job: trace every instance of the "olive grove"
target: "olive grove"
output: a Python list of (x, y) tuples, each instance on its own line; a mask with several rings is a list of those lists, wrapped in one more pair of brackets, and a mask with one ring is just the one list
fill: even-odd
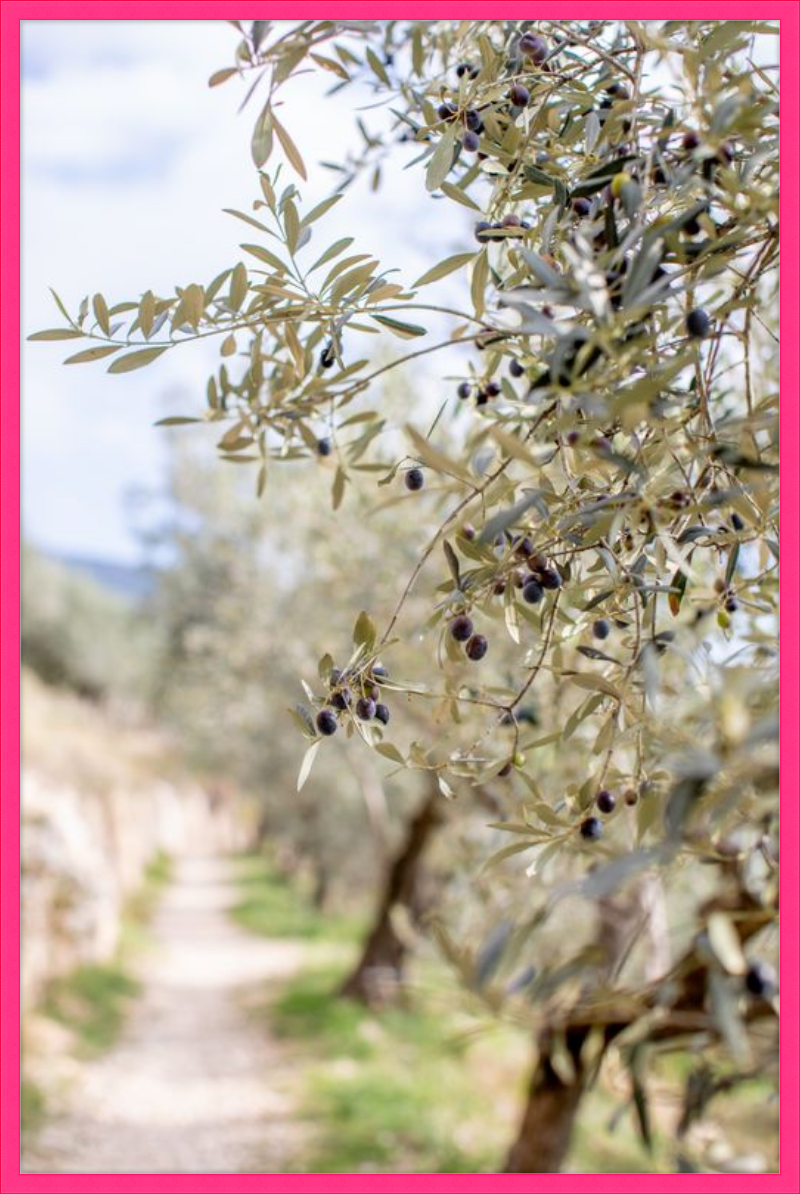
[[(299, 788), (332, 748), (371, 754), (386, 772), (418, 772), (426, 817), (445, 833), (450, 809), (472, 826), (450, 897), (427, 923), (473, 999), (530, 1027), (533, 1059), (529, 1093), (505, 1171), (560, 1172), (582, 1096), (612, 1052), (627, 1072), (626, 1094), (645, 1141), (650, 1133), (648, 1080), (654, 1056), (679, 1052), (685, 1059), (683, 1106), (675, 1134), (675, 1165), (691, 1171), (711, 1163), (691, 1151), (690, 1128), (712, 1100), (757, 1075), (776, 1081), (778, 438), (778, 95), (772, 60), (775, 27), (755, 22), (308, 21), (233, 23), (238, 46), (210, 84), (248, 87), (256, 197), (250, 210), (232, 213), (247, 226), (241, 257), (212, 280), (119, 302), (93, 296), (36, 339), (76, 341), (72, 363), (107, 361), (111, 375), (141, 368), (201, 337), (219, 336), (221, 359), (198, 410), (164, 422), (216, 424), (220, 461), (252, 472), (255, 495), (265, 506), (321, 465), (343, 530), (328, 561), (336, 637), (324, 642), (291, 713), (297, 728)], [(359, 245), (357, 183), (364, 174), (379, 192), (385, 162), (402, 153), (423, 194), (473, 221), (471, 238), (416, 279), (403, 277), (402, 256), (380, 262)], [(302, 199), (308, 166), (291, 132), (290, 80), (311, 69), (375, 107), (358, 121), (362, 147), (332, 172), (336, 190), (310, 210)], [(345, 577), (359, 522), (391, 507), (392, 571), (363, 599)], [(408, 372), (424, 364), (435, 405), (396, 401)], [(353, 235), (329, 241), (325, 215), (350, 203)], [(460, 362), (457, 374), (433, 381), (440, 352)], [(309, 610), (309, 642), (326, 633)]]

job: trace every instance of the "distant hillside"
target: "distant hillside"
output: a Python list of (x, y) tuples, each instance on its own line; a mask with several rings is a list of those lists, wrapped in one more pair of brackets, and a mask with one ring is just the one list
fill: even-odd
[(113, 562), (94, 557), (65, 554), (55, 554), (50, 557), (74, 571), (89, 577), (104, 589), (135, 603), (141, 601), (152, 592), (153, 581), (151, 572), (144, 567)]

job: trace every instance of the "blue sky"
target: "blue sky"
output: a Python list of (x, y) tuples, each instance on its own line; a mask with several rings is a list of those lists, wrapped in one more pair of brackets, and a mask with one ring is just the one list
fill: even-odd
[[(208, 280), (239, 259), (243, 226), (221, 211), (225, 207), (248, 209), (258, 186), (248, 147), (255, 107), (236, 114), (244, 90), (237, 80), (210, 91), (207, 77), (232, 60), (238, 35), (225, 22), (27, 22), (23, 22), (22, 94), (23, 334), (60, 323), (48, 289), (51, 285), (73, 310), (84, 294), (100, 290), (110, 303), (139, 296), (148, 287), (166, 294), (176, 284)], [(152, 424), (165, 413), (185, 412), (200, 403), (206, 377), (217, 361), (217, 346), (208, 341), (170, 353), (151, 369), (121, 377), (107, 376), (103, 364), (63, 367), (64, 345), (23, 344), (23, 520), (25, 535), (46, 549), (135, 561), (141, 552), (131, 526), (128, 497), (136, 487), (156, 488), (165, 472), (167, 436), (188, 433), (157, 429)], [(359, 243), (412, 279), (426, 268), (426, 249), (436, 238), (439, 257), (468, 246), (470, 220), (454, 227), (452, 208), (438, 220), (437, 205), (426, 201), (420, 172), (395, 169), (377, 197), (356, 186), (326, 221), (329, 241), (357, 226)], [(310, 165), (303, 199), (310, 205), (330, 192), (332, 175), (314, 163), (342, 157), (356, 142), (352, 114), (353, 94), (325, 99), (326, 81), (306, 76), (287, 87), (283, 119)], [(365, 121), (373, 126), (381, 117), (367, 111)]]

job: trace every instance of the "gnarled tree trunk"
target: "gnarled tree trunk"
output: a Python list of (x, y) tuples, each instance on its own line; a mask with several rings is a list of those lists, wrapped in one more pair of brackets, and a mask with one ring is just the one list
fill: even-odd
[(409, 823), (403, 842), (389, 869), (379, 909), (359, 962), (341, 988), (341, 994), (372, 1005), (383, 1003), (392, 996), (402, 978), (407, 945), (398, 934), (392, 921), (392, 911), (403, 906), (413, 913), (418, 902), (418, 889), (422, 866), (422, 857), (430, 839), (443, 818), (442, 806), (443, 800), (436, 784)]
[[(536, 1059), (519, 1134), (508, 1155), (504, 1171), (511, 1173), (557, 1173), (561, 1171), (569, 1149), (577, 1113), (590, 1076), (582, 1056), (582, 1049), (590, 1030), (590, 1022), (567, 1022), (556, 1029), (546, 1025), (538, 1036)], [(633, 940), (642, 930), (650, 937), (655, 927), (650, 918), (650, 906), (646, 903), (647, 883), (639, 882), (625, 896), (610, 896), (598, 901), (597, 943), (604, 959), (586, 982), (608, 981), (625, 961)], [(565, 1064), (559, 1067), (554, 1064), (554, 1049), (560, 1042), (563, 1037)], [(604, 1047), (614, 1038), (616, 1028), (606, 1025)]]
[(581, 1050), (589, 1029), (581, 1027), (566, 1029), (565, 1044), (572, 1063), (573, 1075), (559, 1075), (553, 1063), (553, 1038), (548, 1029), (539, 1036), (537, 1060), (529, 1087), (527, 1102), (518, 1136), (509, 1153), (504, 1169), (506, 1173), (560, 1173), (570, 1145), (576, 1115), (585, 1087), (586, 1073), (581, 1061)]
[[(566, 1159), (580, 1103), (602, 1055), (615, 1037), (629, 1026), (629, 1014), (622, 1010), (618, 1020), (604, 1023), (602, 1048), (587, 1067), (581, 1055), (584, 1043), (593, 1026), (590, 1007), (575, 1006), (571, 1021), (542, 1029), (537, 1044), (537, 1056), (519, 1134), (508, 1155), (504, 1173), (559, 1173)], [(599, 927), (597, 941), (606, 954), (603, 969), (607, 977), (624, 966), (632, 940), (641, 930), (645, 934), (650, 955), (644, 963), (652, 984), (648, 999), (649, 1006), (659, 1006), (664, 977), (675, 984), (676, 993), (671, 1004), (672, 1016), (666, 1015), (655, 1024), (648, 1039), (665, 1041), (685, 1035), (688, 1014), (694, 1014), (697, 1023), (713, 1034), (716, 1023), (705, 1011), (708, 971), (706, 948), (699, 954), (694, 940), (682, 957), (670, 968), (666, 923), (658, 877), (645, 875), (624, 898), (611, 897), (598, 901)], [(729, 893), (714, 897), (701, 908), (704, 916), (718, 908), (733, 916), (739, 913), (738, 932), (742, 945), (765, 926), (773, 912), (759, 904), (742, 883), (735, 860), (729, 863), (729, 874), (735, 885)], [(554, 1066), (554, 1045), (559, 1043), (555, 1032), (561, 1033), (571, 1066)], [(774, 1014), (769, 1000), (752, 1010), (759, 1017)]]

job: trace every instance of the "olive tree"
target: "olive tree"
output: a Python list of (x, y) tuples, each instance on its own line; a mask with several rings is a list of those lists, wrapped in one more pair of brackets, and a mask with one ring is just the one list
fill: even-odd
[[(318, 508), (330, 476), (325, 461), (303, 483), (304, 503), (297, 502), (293, 486), (275, 491), (269, 508), (254, 502), (239, 473), (217, 471), (199, 446), (181, 438), (174, 443), (166, 489), (141, 496), (138, 518), (142, 540), (152, 558), (153, 589), (143, 614), (158, 631), (158, 650), (152, 668), (152, 712), (176, 734), (189, 761), (200, 769), (235, 782), (253, 808), (255, 841), (271, 843), (279, 860), (305, 876), (317, 903), (359, 904), (379, 886), (390, 904), (368, 952), (379, 969), (400, 965), (405, 946), (391, 930), (388, 912), (401, 896), (405, 904), (418, 907), (420, 838), (413, 807), (431, 786), (425, 778), (403, 771), (385, 783), (378, 757), (342, 749), (329, 751), (324, 769), (315, 770), (297, 793), (297, 739), (285, 730), (285, 704), (300, 687), (299, 678), (315, 660), (316, 640), (329, 633), (346, 633), (348, 604), (366, 598), (380, 582), (379, 552), (383, 569), (400, 571), (414, 560), (388, 515), (377, 525), (365, 526), (365, 510), (353, 502), (325, 519)], [(341, 575), (340, 552), (331, 532), (335, 521), (353, 538), (346, 575)], [(317, 629), (319, 596), (329, 586), (336, 586), (340, 602)], [(386, 872), (396, 852), (402, 881)]]
[[(524, 1018), (536, 1041), (529, 1100), (506, 1170), (550, 1173), (562, 1168), (579, 1102), (610, 1049), (628, 1067), (630, 1100), (647, 1140), (649, 1063), (659, 1050), (683, 1050), (690, 1059), (680, 1140), (715, 1095), (775, 1066), (776, 977), (771, 965), (777, 910), (777, 396), (775, 319), (778, 253), (778, 95), (770, 53), (776, 27), (760, 22), (307, 21), (291, 26), (238, 22), (235, 60), (210, 81), (247, 80), (257, 111), (251, 147), (260, 190), (250, 212), (234, 212), (249, 228), (242, 259), (210, 281), (110, 305), (98, 294), (40, 338), (86, 340), (71, 362), (110, 359), (110, 374), (139, 368), (199, 337), (220, 335), (222, 363), (207, 385), (204, 412), (179, 419), (219, 424), (221, 460), (252, 468), (266, 501), (280, 462), (331, 458), (335, 509), (359, 481), (376, 502), (404, 501), (415, 559), (385, 611), (353, 608), (352, 644), (330, 642), (294, 716), (307, 743), (302, 779), (329, 737), (344, 735), (397, 766), (429, 773), (447, 802), (487, 785), (504, 793), (505, 810), (473, 844), (483, 852), (482, 901), (462, 904), (436, 926), (444, 951), (492, 1011)], [(360, 250), (357, 235), (325, 239), (325, 216), (363, 172), (379, 187), (385, 160), (410, 151), (422, 193), (474, 218), (473, 237), (414, 281)], [(282, 91), (294, 74), (326, 71), (336, 90), (372, 91), (385, 120), (337, 170), (337, 191), (308, 211), (301, 195), (307, 171)], [(390, 428), (380, 401), (384, 379), (459, 354), (435, 419), (413, 407), (402, 425)], [(408, 644), (421, 630), (411, 600), (426, 602), (424, 667), (410, 675)], [(378, 348), (388, 337), (410, 342), (388, 361)], [(389, 456), (385, 447), (387, 430), (403, 433), (403, 448)], [(702, 1165), (682, 1143), (680, 1166)]]

